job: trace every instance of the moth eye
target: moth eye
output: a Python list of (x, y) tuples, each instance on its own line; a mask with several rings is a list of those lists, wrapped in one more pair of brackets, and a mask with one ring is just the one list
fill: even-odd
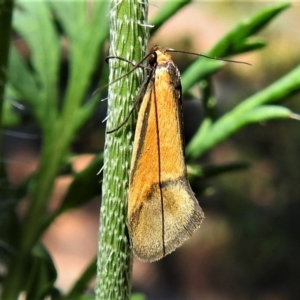
[(154, 66), (156, 64), (157, 60), (157, 56), (156, 52), (153, 52), (149, 57), (148, 62), (150, 66)]

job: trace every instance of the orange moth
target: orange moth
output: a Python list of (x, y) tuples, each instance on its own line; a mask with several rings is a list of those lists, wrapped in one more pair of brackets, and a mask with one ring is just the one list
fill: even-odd
[(149, 75), (142, 91), (142, 101), (138, 116), (133, 148), (130, 173), (128, 199), (128, 227), (134, 254), (142, 261), (150, 262), (158, 260), (175, 250), (199, 227), (204, 217), (203, 213), (192, 191), (187, 178), (187, 173), (184, 156), (183, 128), (182, 117), (182, 99), (180, 75), (178, 70), (166, 48), (155, 46), (147, 57), (150, 69)]

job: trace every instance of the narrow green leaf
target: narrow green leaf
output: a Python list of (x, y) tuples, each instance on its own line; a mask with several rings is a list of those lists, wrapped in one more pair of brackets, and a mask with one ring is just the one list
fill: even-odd
[(277, 106), (268, 106), (258, 107), (261, 105), (276, 103), (297, 92), (300, 91), (300, 65), (289, 73), (260, 92), (250, 97), (237, 106), (236, 108), (226, 114), (215, 123), (208, 128), (206, 126), (201, 130), (201, 126), (187, 147), (186, 153), (190, 158), (195, 158), (232, 134), (247, 124), (255, 122), (259, 122), (271, 119), (280, 118), (291, 118), (292, 112), (283, 107)]
[[(209, 52), (209, 55), (220, 57), (242, 53), (247, 51), (248, 45), (253, 39), (252, 35), (256, 34), (262, 29), (275, 17), (281, 12), (289, 7), (291, 3), (280, 3), (266, 8), (260, 11), (254, 15), (242, 21), (222, 38)], [(260, 44), (256, 45), (260, 47)]]
[[(69, 55), (70, 65), (69, 82), (64, 99), (63, 116), (63, 123), (70, 123), (74, 124), (74, 119), (77, 124), (75, 111), (80, 108), (85, 98), (86, 93), (90, 85), (90, 81), (96, 66), (101, 56), (102, 49), (108, 37), (109, 22), (108, 13), (109, 1), (96, 1), (92, 3), (81, 3), (77, 6), (72, 2), (53, 2), (51, 5), (69, 41), (70, 51)], [(69, 10), (73, 16), (78, 15), (79, 21), (74, 22), (74, 18), (69, 18)]]
[(266, 42), (261, 39), (262, 38), (256, 37), (258, 38), (253, 38), (249, 40), (249, 39), (245, 41), (246, 42), (242, 45), (243, 51), (244, 52), (249, 52), (255, 50), (257, 50), (266, 46)]
[(45, 1), (41, 1), (33, 3), (25, 0), (19, 0), (18, 3), (21, 8), (15, 10), (13, 27), (24, 38), (31, 50), (31, 62), (34, 69), (34, 75), (40, 88), (39, 101), (44, 101), (48, 104), (44, 106), (44, 119), (49, 120), (55, 116), (56, 107), (58, 99), (58, 88), (57, 84), (58, 80), (58, 74), (60, 59), (60, 43), (51, 15), (51, 13)]
[(267, 105), (269, 106), (260, 106), (252, 109), (244, 114), (241, 114), (237, 120), (237, 121), (241, 120), (245, 125), (247, 124), (263, 122), (274, 119), (284, 119), (291, 118), (292, 112), (291, 110), (285, 107), (281, 106)]
[(81, 38), (81, 36), (87, 34), (84, 30), (88, 23), (86, 19), (87, 15), (87, 1), (76, 1), (76, 5), (74, 5), (74, 1), (51, 1), (49, 4), (54, 13), (58, 20), (66, 36), (71, 40), (77, 40)]
[(278, 106), (261, 106), (239, 115), (230, 112), (225, 115), (216, 122), (211, 126), (210, 130), (206, 131), (206, 134), (200, 134), (201, 130), (199, 130), (199, 136), (197, 133), (187, 147), (186, 152), (188, 158), (194, 159), (202, 155), (206, 151), (227, 138), (239, 130), (246, 125), (253, 123), (262, 122), (272, 119), (291, 118), (292, 112), (288, 109), (284, 107)]
[[(17, 91), (19, 95), (22, 95), (22, 100), (29, 104), (32, 108), (32, 109), (36, 110), (36, 115), (39, 120), (40, 116), (41, 105), (43, 105), (38, 101), (39, 97), (39, 90), (35, 79), (33, 75), (29, 70), (23, 59), (22, 59), (20, 55), (15, 49), (11, 48), (9, 62), (8, 77), (13, 88)], [(14, 71), (18, 69), (18, 72)]]
[(241, 103), (235, 108), (233, 113), (238, 114), (245, 112), (251, 109), (260, 105), (271, 104), (277, 103), (277, 102), (282, 101), (287, 97), (292, 95), (295, 93), (300, 91), (300, 63), (297, 67), (281, 78), (260, 92), (250, 97)]
[[(42, 244), (38, 244), (33, 248), (32, 252), (32, 256), (28, 264), (27, 268), (31, 270), (28, 274), (27, 280), (25, 288), (26, 292), (26, 297), (33, 300), (36, 299), (44, 299), (52, 289), (57, 276), (57, 273), (51, 257), (44, 246)], [(23, 273), (26, 274), (26, 272)]]
[[(263, 42), (257, 38), (253, 39), (252, 35), (256, 33), (261, 29), (280, 12), (289, 7), (288, 2), (283, 4), (278, 4), (261, 11), (248, 19), (243, 21), (227, 33), (207, 54), (208, 55), (214, 57), (226, 57), (247, 51), (258, 49), (264, 46)], [(221, 69), (224, 64), (223, 62), (210, 60), (199, 57), (191, 65), (183, 74), (182, 77), (183, 95), (197, 82)]]

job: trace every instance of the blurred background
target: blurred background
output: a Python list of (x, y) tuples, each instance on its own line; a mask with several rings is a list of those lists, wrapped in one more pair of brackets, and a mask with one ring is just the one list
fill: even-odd
[[(197, 179), (191, 182), (206, 217), (200, 229), (179, 249), (159, 262), (148, 264), (135, 260), (133, 268), (133, 292), (143, 292), (149, 300), (240, 299), (261, 299), (268, 300), (297, 299), (300, 292), (300, 261), (298, 257), (300, 252), (300, 122), (293, 120), (285, 120), (253, 125), (247, 127), (202, 157), (199, 163), (204, 166), (235, 162), (247, 163), (249, 168), (204, 180)], [(252, 66), (229, 64), (220, 72), (213, 77), (213, 84), (217, 99), (217, 115), (221, 116), (245, 98), (259, 91), (294, 68), (300, 62), (300, 2), (294, 2), (291, 8), (280, 14), (260, 35), (268, 44), (260, 51), (233, 57), (238, 60), (249, 62)], [(165, 24), (150, 40), (150, 47), (156, 44), (181, 50), (205, 53), (235, 24), (274, 2), (254, 1), (195, 1), (185, 7)], [(52, 256), (58, 271), (57, 286), (66, 291), (96, 254), (100, 203), (99, 197), (81, 208), (61, 215), (42, 239)], [(34, 124), (29, 122), (21, 128), (5, 131), (5, 147), (10, 179), (16, 184), (36, 168), (39, 156), (40, 136)], [(105, 124), (101, 123), (105, 116), (106, 109), (104, 104), (95, 118), (80, 132), (72, 150), (79, 155), (73, 159), (73, 166), (76, 171), (82, 170), (93, 159), (93, 154), (103, 150)], [(201, 93), (197, 99), (184, 99), (185, 130), (187, 143), (199, 124), (202, 117)], [(59, 176), (52, 198), (52, 208), (57, 207), (72, 179), (71, 175)], [(182, 72), (195, 57), (183, 54), (174, 55), (174, 60)], [(296, 113), (300, 112), (300, 95), (296, 94), (285, 101), (285, 105)], [(150, 1), (149, 21), (163, 6), (165, 1)], [(17, 40), (18, 48), (22, 49), (22, 41)], [(27, 108), (20, 108), (25, 116)]]

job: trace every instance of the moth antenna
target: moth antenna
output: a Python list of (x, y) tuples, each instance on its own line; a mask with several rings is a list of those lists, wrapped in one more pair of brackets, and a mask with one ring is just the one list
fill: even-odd
[(120, 129), (129, 119), (137, 105), (141, 102), (144, 94), (151, 79), (152, 75), (153, 74), (149, 74), (146, 80), (143, 84), (141, 89), (133, 105), (125, 119), (115, 128), (111, 130), (106, 131), (107, 135), (108, 134), (112, 133)]
[(206, 55), (193, 52), (184, 51), (172, 49), (173, 48), (167, 48), (166, 50), (167, 52), (180, 53), (189, 54), (197, 56), (206, 58), (215, 60), (228, 62), (233, 63), (245, 64), (246, 65), (252, 66), (251, 64), (246, 62), (234, 60), (223, 58), (213, 57)]

